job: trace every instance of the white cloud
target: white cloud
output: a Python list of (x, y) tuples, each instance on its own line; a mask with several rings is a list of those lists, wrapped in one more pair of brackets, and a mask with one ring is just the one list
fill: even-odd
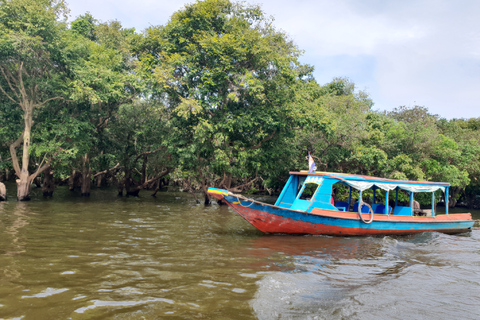
[[(370, 93), (378, 109), (392, 109), (401, 105), (424, 105), (432, 112), (448, 118), (459, 117), (480, 117), (479, 103), (480, 99), (480, 56), (480, 23), (477, 18), (480, 11), (480, 4), (475, 1), (464, 1), (454, 2), (445, 0), (403, 1), (394, 1), (376, 0), (370, 1), (339, 0), (335, 1), (301, 1), (296, 4), (286, 1), (264, 4), (265, 12), (276, 11), (277, 25), (286, 30), (299, 46), (307, 51), (308, 63), (316, 66), (316, 77), (321, 84), (330, 80), (333, 72), (337, 71), (336, 76), (347, 76), (353, 80), (359, 88), (365, 88)], [(351, 66), (357, 62), (362, 66)], [(323, 66), (324, 63), (332, 64), (327, 67)]]
[[(361, 0), (262, 0), (248, 0), (253, 4), (259, 3), (267, 15), (273, 16), (277, 27), (285, 31), (305, 54), (301, 61), (315, 66), (315, 76), (320, 84), (339, 76), (349, 77), (360, 89), (366, 89), (371, 95), (377, 109), (391, 109), (403, 105), (424, 105), (433, 113), (449, 118), (457, 117), (480, 117), (480, 18), (480, 1), (474, 0)], [(115, 0), (69, 0), (73, 18), (89, 10), (96, 19), (104, 21), (117, 19), (126, 27), (134, 27), (140, 31), (151, 25), (164, 25), (171, 15), (193, 1)]]
[(186, 2), (182, 1), (154, 0), (67, 0), (71, 10), (70, 15), (72, 20), (88, 11), (97, 19), (104, 22), (116, 19), (120, 21), (124, 27), (129, 28), (134, 27), (140, 31), (152, 25), (161, 25), (165, 24), (173, 13), (183, 8)]

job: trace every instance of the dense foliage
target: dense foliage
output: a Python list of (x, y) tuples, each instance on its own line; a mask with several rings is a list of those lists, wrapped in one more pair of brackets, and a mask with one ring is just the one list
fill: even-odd
[(176, 183), (186, 190), (202, 190), (208, 204), (207, 187), (214, 186), (239, 191), (275, 193), (284, 183), (289, 171), (307, 169), (306, 154), (311, 151), (319, 170), (355, 173), (402, 179), (449, 181), (452, 185), (452, 204), (459, 200), (473, 207), (480, 190), (480, 118), (447, 120), (431, 114), (424, 107), (398, 108), (391, 112), (375, 111), (367, 93), (357, 90), (349, 79), (337, 78), (324, 85), (318, 84), (312, 76), (313, 67), (299, 63), (301, 52), (287, 36), (276, 28), (260, 7), (223, 0), (198, 1), (175, 13), (166, 25), (151, 27), (141, 32), (125, 28), (118, 21), (98, 22), (89, 12), (68, 24), (65, 18), (68, 9), (64, 0), (0, 0), (0, 178), (17, 179), (19, 199), (27, 199), (30, 185), (41, 178), (52, 178), (58, 183), (69, 183), (71, 190), (80, 187), (83, 194), (89, 195), (91, 185), (116, 184), (120, 194), (137, 195), (141, 189), (158, 189), (164, 183)]

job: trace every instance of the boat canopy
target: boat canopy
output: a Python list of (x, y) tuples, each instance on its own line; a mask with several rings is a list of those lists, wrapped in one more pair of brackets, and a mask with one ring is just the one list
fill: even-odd
[(442, 190), (442, 192), (445, 192), (445, 186), (431, 185), (419, 185), (400, 183), (386, 183), (365, 181), (343, 180), (342, 183), (346, 185), (354, 188), (361, 191), (364, 191), (368, 189), (375, 188), (381, 189), (387, 191), (395, 190), (397, 188), (416, 193), (421, 192), (434, 192), (438, 190)]
[[(338, 210), (338, 204), (331, 204), (332, 192), (333, 184), (338, 183), (343, 184), (350, 188), (348, 203), (345, 203), (349, 208), (351, 200), (351, 190), (355, 189), (359, 191), (359, 197), (361, 200), (363, 191), (369, 189), (373, 189), (373, 201), (372, 205), (376, 207), (375, 198), (375, 191), (379, 189), (386, 191), (385, 204), (385, 215), (391, 208), (388, 203), (388, 193), (393, 190), (396, 190), (395, 203), (393, 214), (406, 215), (412, 215), (414, 210), (413, 205), (415, 192), (432, 193), (432, 207), (431, 211), (433, 217), (435, 206), (435, 191), (440, 190), (445, 194), (446, 204), (446, 214), (448, 214), (448, 193), (450, 184), (443, 182), (421, 181), (399, 180), (360, 175), (328, 172), (290, 172), (290, 178), (275, 205), (302, 210), (310, 210), (313, 208), (319, 208), (333, 210)], [(410, 207), (398, 206), (398, 190), (404, 190), (410, 193)], [(318, 190), (314, 187), (306, 187), (312, 184), (318, 185)], [(309, 195), (313, 192), (309, 189), (316, 190), (310, 199)], [(304, 190), (306, 195), (303, 198)]]
[(305, 172), (290, 172), (290, 174), (299, 175), (308, 175), (308, 176), (305, 182), (321, 181), (321, 177), (324, 176), (340, 180), (340, 182), (357, 190), (362, 191), (373, 188), (388, 191), (394, 190), (398, 188), (414, 193), (423, 192), (434, 192), (438, 190), (445, 192), (445, 188), (450, 187), (450, 183), (423, 181), (413, 181), (397, 180), (374, 177), (359, 175), (324, 172), (307, 173)]

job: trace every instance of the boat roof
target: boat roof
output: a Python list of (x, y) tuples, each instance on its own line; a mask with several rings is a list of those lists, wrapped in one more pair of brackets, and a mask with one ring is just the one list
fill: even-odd
[(313, 172), (301, 171), (299, 172), (290, 172), (290, 175), (315, 176), (324, 176), (340, 180), (345, 182), (350, 181), (368, 182), (373, 183), (393, 184), (398, 185), (400, 184), (405, 185), (405, 184), (422, 186), (436, 186), (444, 188), (450, 186), (450, 183), (442, 182), (422, 181), (404, 180), (390, 179), (370, 176), (362, 175), (341, 173), (329, 172)]

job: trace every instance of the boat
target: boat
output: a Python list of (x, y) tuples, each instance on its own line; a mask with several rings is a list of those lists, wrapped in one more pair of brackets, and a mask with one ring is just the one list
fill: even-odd
[[(461, 233), (471, 231), (474, 224), (471, 213), (460, 213), (450, 214), (448, 208), (449, 191), (450, 184), (442, 182), (398, 180), (352, 174), (325, 172), (310, 171), (290, 172), (290, 176), (275, 204), (269, 204), (218, 188), (208, 188), (208, 194), (223, 201), (258, 230), (271, 234), (298, 234), (344, 236), (393, 235), (406, 235), (424, 232)], [(414, 199), (416, 193), (431, 193), (431, 208), (421, 210)], [(444, 193), (445, 213), (437, 214), (435, 192), (439, 190)], [(348, 188), (348, 200), (334, 202), (333, 192), (338, 188), (344, 188), (346, 197), (346, 188)], [(399, 201), (399, 191), (410, 199), (408, 205)], [(370, 204), (363, 200), (365, 190), (369, 190)]]

